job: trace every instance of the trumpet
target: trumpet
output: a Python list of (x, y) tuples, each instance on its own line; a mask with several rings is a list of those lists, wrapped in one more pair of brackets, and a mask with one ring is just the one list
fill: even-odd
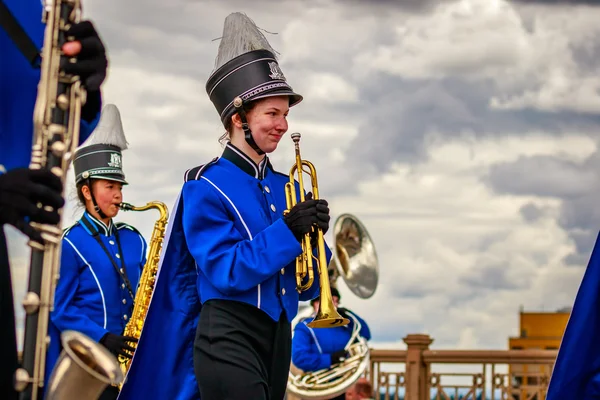
[[(317, 257), (314, 256), (311, 241), (311, 234), (307, 233), (302, 240), (302, 252), (296, 259), (296, 290), (300, 293), (309, 289), (314, 282), (314, 269), (313, 258), (316, 258), (320, 287), (319, 309), (313, 321), (308, 324), (309, 327), (320, 328), (346, 326), (350, 321), (340, 315), (333, 304), (328, 272), (328, 264), (326, 258), (324, 235), (322, 230), (314, 225), (313, 232), (316, 228), (317, 240)], [(305, 201), (304, 188), (302, 173), (307, 172), (311, 178), (313, 199), (319, 199), (318, 183), (316, 169), (311, 162), (301, 158), (299, 146), (301, 134), (296, 132), (290, 135), (295, 145), (295, 163), (289, 171), (289, 181), (285, 186), (286, 204), (287, 208), (283, 214), (287, 215), (297, 202), (295, 173), (298, 173), (298, 181), (300, 202)], [(308, 278), (306, 284), (302, 283), (305, 278)]]

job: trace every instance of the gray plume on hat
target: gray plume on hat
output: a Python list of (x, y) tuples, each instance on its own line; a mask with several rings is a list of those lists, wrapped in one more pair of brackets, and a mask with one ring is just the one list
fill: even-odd
[(223, 33), (215, 62), (215, 70), (219, 68), (232, 59), (242, 54), (255, 50), (267, 50), (276, 55), (275, 51), (253, 21), (243, 13), (237, 12), (229, 15), (225, 18)]
[(122, 150), (128, 149), (128, 143), (124, 134), (120, 113), (115, 104), (107, 104), (102, 110), (99, 122), (90, 136), (81, 147), (86, 147), (95, 144), (105, 144), (117, 146)]

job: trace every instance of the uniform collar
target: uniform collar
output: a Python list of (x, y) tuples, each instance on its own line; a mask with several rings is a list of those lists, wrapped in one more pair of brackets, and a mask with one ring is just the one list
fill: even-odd
[(249, 157), (238, 148), (229, 142), (228, 142), (221, 157), (226, 159), (248, 174), (256, 178), (261, 180), (265, 178), (267, 168), (272, 168), (269, 160), (267, 156), (264, 157), (262, 161), (258, 165)]
[[(103, 234), (107, 236), (112, 236), (114, 233), (115, 227), (111, 219), (108, 226), (101, 221), (90, 214), (86, 211), (85, 211), (81, 219), (85, 219), (90, 222), (95, 226), (99, 233)], [(85, 229), (90, 235), (94, 234), (88, 230), (84, 223), (82, 225)]]

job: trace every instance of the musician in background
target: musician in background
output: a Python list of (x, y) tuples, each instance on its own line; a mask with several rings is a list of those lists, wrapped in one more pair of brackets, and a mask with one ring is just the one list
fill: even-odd
[[(329, 328), (311, 328), (307, 324), (311, 322), (318, 311), (320, 302), (318, 298), (312, 300), (310, 304), (314, 307), (314, 312), (313, 316), (300, 321), (295, 327), (292, 345), (292, 361), (295, 366), (305, 372), (312, 372), (329, 368), (345, 360), (349, 355), (345, 348), (352, 336), (354, 320), (348, 315), (349, 311), (342, 307), (338, 307), (341, 297), (338, 289), (332, 286), (331, 290), (333, 303), (340, 315), (350, 320), (350, 324), (341, 327)], [(371, 335), (370, 330), (366, 322), (353, 312), (352, 314), (361, 325), (359, 335), (367, 340), (371, 340)], [(344, 399), (344, 395), (334, 398), (337, 399)]]
[(347, 400), (373, 400), (373, 388), (369, 380), (363, 377), (364, 378), (360, 378), (346, 391), (344, 399)]
[[(226, 142), (222, 155), (206, 165), (188, 170), (170, 225), (171, 233), (165, 240), (163, 261), (138, 347), (119, 400), (142, 398), (222, 400), (229, 399), (282, 400), (285, 395), (291, 356), (291, 321), (297, 313), (299, 300), (309, 300), (319, 295), (319, 277), (315, 266), (313, 286), (299, 294), (296, 290), (295, 259), (302, 254), (301, 239), (317, 226), (325, 232), (329, 226), (329, 209), (326, 200), (314, 200), (309, 196), (284, 215), (286, 207), (285, 188), (290, 176), (275, 171), (267, 155), (275, 151), (288, 129), (287, 118), (290, 108), (303, 100), (287, 83), (268, 42), (249, 18), (239, 12), (227, 16), (218, 54), (216, 70), (207, 81), (207, 91), (227, 132), (223, 138)], [(237, 96), (242, 96), (243, 104), (233, 104)], [(328, 263), (332, 255), (327, 245), (326, 258)]]
[[(54, 224), (59, 221), (58, 211), (47, 211), (37, 207), (37, 203), (57, 209), (64, 205), (61, 180), (47, 171), (35, 171), (29, 170), (33, 133), (33, 113), (40, 73), (38, 53), (42, 46), (45, 26), (42, 22), (42, 2), (38, 0), (0, 0), (0, 51), (1, 58), (0, 67), (0, 347), (0, 391), (5, 399), (11, 400), (17, 396), (13, 383), (14, 372), (18, 367), (12, 283), (3, 225), (7, 224), (15, 227), (31, 239), (41, 242), (41, 237), (28, 223), (35, 222)], [(63, 50), (66, 55), (74, 57), (74, 62), (65, 65), (63, 70), (80, 76), (88, 94), (88, 100), (82, 111), (80, 143), (86, 139), (96, 124), (100, 113), (101, 101), (100, 87), (106, 77), (107, 61), (105, 48), (91, 21), (83, 21), (70, 27), (69, 34), (74, 40), (64, 45)]]
[[(48, 377), (60, 353), (60, 333), (68, 329), (81, 332), (100, 343), (116, 356), (130, 357), (125, 350), (134, 351), (130, 344), (137, 339), (121, 336), (132, 312), (135, 294), (146, 259), (146, 241), (135, 228), (127, 224), (113, 222), (119, 211), (119, 204), (123, 201), (122, 188), (127, 184), (122, 168), (122, 152), (127, 146), (118, 109), (110, 104), (103, 108), (100, 122), (90, 138), (75, 154), (74, 167), (78, 199), (85, 208), (80, 220), (63, 233), (60, 275), (55, 294), (54, 310), (51, 314), (50, 334), (51, 340), (46, 371)], [(100, 399), (115, 399), (118, 394), (117, 387), (108, 386)]]

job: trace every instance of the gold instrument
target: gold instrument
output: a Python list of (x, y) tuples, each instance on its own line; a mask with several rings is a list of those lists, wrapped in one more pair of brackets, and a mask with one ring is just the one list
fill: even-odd
[[(378, 283), (378, 258), (372, 241), (367, 231), (363, 225), (354, 215), (344, 214), (337, 218), (334, 227), (334, 255), (328, 267), (328, 272), (331, 277), (332, 287), (336, 287), (337, 280), (340, 275), (351, 291), (360, 298), (366, 299), (372, 297), (376, 290)], [(342, 394), (363, 375), (369, 364), (369, 348), (366, 340), (359, 335), (361, 328), (359, 320), (350, 311), (346, 312), (354, 322), (352, 335), (344, 348), (351, 354), (347, 359), (326, 369), (310, 372), (304, 372), (292, 365), (290, 369), (287, 388), (290, 400), (295, 395), (302, 399), (328, 399)], [(302, 320), (309, 317), (314, 313), (311, 305), (301, 309), (292, 323), (292, 330)]]
[[(151, 237), (147, 259), (139, 282), (134, 301), (134, 307), (131, 317), (126, 326), (123, 335), (139, 339), (141, 335), (142, 330), (147, 313), (154, 288), (155, 281), (158, 270), (160, 255), (165, 234), (165, 228), (168, 222), (168, 207), (163, 203), (158, 201), (148, 202), (145, 206), (136, 207), (128, 203), (122, 203), (118, 206), (125, 211), (145, 211), (151, 209), (155, 209), (159, 211), (159, 217), (154, 226)], [(126, 376), (132, 360), (119, 355), (118, 359), (123, 373)], [(136, 343), (129, 343), (132, 347), (136, 348)], [(124, 382), (118, 386), (122, 388)]]
[[(48, 340), (49, 314), (53, 310), (54, 294), (59, 273), (62, 227), (62, 220), (56, 225), (30, 223), (41, 233), (44, 243), (30, 241), (31, 255), (28, 289), (22, 304), (26, 313), (22, 365), (15, 373), (14, 379), (15, 389), (19, 394), (20, 400), (40, 400), (43, 392), (45, 399), (61, 400), (66, 399), (95, 400), (108, 384), (117, 384), (123, 378), (116, 358), (101, 345), (79, 332), (64, 332), (61, 336), (63, 351), (50, 377), (49, 382), (45, 382)], [(72, 23), (80, 22), (82, 3), (78, 0), (55, 0), (44, 2), (42, 21), (46, 24), (41, 59), (41, 69), (33, 118), (34, 132), (30, 169), (47, 169), (59, 177), (64, 185), (69, 165), (73, 154), (79, 143), (79, 132), (82, 106), (86, 103), (86, 93), (78, 76), (66, 75), (60, 69), (61, 62), (68, 62), (61, 49), (67, 39), (65, 33)]]
[[(313, 227), (317, 232), (317, 264), (320, 286), (320, 304), (318, 313), (309, 326), (316, 328), (325, 328), (348, 325), (349, 320), (343, 317), (337, 312), (333, 303), (328, 273), (323, 231), (319, 228)], [(319, 199), (317, 175), (314, 165), (309, 161), (301, 159), (299, 147), (301, 133), (292, 133), (291, 137), (295, 145), (295, 155), (296, 161), (289, 173), (289, 182), (285, 184), (286, 203), (287, 209), (283, 212), (286, 216), (297, 203), (295, 173), (298, 172), (299, 196), (301, 202), (305, 200), (302, 172), (308, 173), (311, 178), (313, 199)], [(306, 234), (302, 242), (302, 253), (296, 259), (296, 275), (297, 289), (299, 293), (308, 289), (312, 286), (314, 280), (313, 261), (313, 252), (310, 234)], [(302, 281), (308, 276), (308, 280), (303, 286)]]

